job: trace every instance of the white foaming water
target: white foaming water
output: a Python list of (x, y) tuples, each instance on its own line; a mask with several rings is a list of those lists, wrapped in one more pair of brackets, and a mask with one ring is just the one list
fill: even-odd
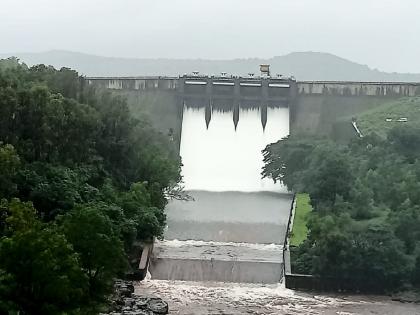
[(233, 124), (232, 112), (225, 113), (213, 111), (209, 127), (206, 128), (204, 109), (184, 108), (180, 154), (184, 164), (182, 171), (186, 190), (229, 191), (242, 191), (246, 192), (259, 191), (265, 191), (286, 192), (286, 188), (279, 183), (275, 183), (270, 179), (261, 179), (261, 172), (263, 165), (263, 157), (261, 151), (269, 144), (277, 141), (289, 134), (289, 108), (283, 108), (267, 109), (267, 122), (265, 132), (262, 128), (260, 110), (249, 110), (241, 109), (239, 113), (239, 121), (236, 132)]
[(283, 251), (283, 244), (268, 244), (248, 243), (226, 242), (203, 241), (193, 240), (188, 240), (182, 241), (175, 239), (171, 240), (156, 241), (157, 245), (163, 244), (166, 246), (176, 248), (183, 247), (212, 245), (213, 246), (231, 246), (244, 247), (252, 249), (263, 250), (274, 250)]
[(269, 285), (210, 282), (168, 281), (164, 280), (155, 280), (151, 281), (145, 281), (136, 285), (136, 292), (143, 295), (159, 296), (171, 302), (169, 314), (192, 314), (197, 315), (220, 314), (286, 314), (290, 315), (311, 314), (339, 314), (343, 315), (358, 314), (403, 314), (412, 315), (419, 314), (418, 305), (407, 303), (401, 303), (393, 301), (388, 297), (363, 296), (359, 295), (352, 296), (334, 295), (317, 295), (295, 292), (285, 288), (283, 284), (273, 284)]

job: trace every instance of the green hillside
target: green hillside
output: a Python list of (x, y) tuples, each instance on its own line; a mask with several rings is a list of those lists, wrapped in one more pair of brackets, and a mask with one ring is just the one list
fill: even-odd
[[(420, 97), (412, 97), (410, 98), (404, 98), (393, 101), (389, 101), (380, 106), (365, 112), (357, 116), (357, 124), (363, 134), (375, 133), (384, 138), (389, 130), (398, 125), (407, 125), (420, 127)], [(406, 118), (406, 122), (397, 120), (404, 120)]]
[(307, 237), (308, 232), (307, 223), (309, 218), (309, 214), (312, 210), (310, 203), (310, 198), (308, 194), (299, 193), (296, 197), (296, 207), (295, 214), (290, 242), (291, 246), (299, 246)]

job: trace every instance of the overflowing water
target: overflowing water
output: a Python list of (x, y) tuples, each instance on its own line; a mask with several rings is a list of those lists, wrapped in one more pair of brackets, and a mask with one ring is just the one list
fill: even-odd
[(260, 243), (265, 244), (280, 243), (284, 240), (292, 196), (288, 194), (284, 194), (269, 192), (220, 192), (198, 191), (188, 191), (195, 200), (189, 202), (174, 200), (167, 206), (167, 221), (168, 227), (165, 235), (166, 239), (213, 241), (223, 242), (250, 243)]
[[(282, 185), (261, 177), (263, 162), (262, 150), (270, 143), (275, 142), (289, 134), (289, 114), (287, 108), (267, 109), (267, 121), (263, 129), (260, 110), (245, 109), (239, 110), (239, 122), (235, 128), (232, 112), (222, 112), (212, 111), (210, 125), (206, 125), (205, 110), (184, 107), (180, 153), (183, 161), (182, 174), (187, 192), (193, 197), (193, 201), (172, 200), (167, 207), (168, 224), (165, 234), (165, 241), (155, 243), (154, 257), (151, 267), (152, 279), (193, 281), (198, 285), (218, 281), (222, 283), (279, 283), (282, 278), (282, 245), (289, 216), (292, 197)], [(151, 282), (158, 284), (157, 280)]]
[(285, 188), (278, 183), (276, 185), (271, 179), (261, 179), (261, 173), (263, 162), (261, 150), (268, 144), (279, 140), (289, 134), (289, 108), (272, 108), (267, 110), (267, 123), (264, 131), (261, 122), (261, 115), (259, 110), (240, 109), (239, 114), (239, 121), (236, 131), (233, 124), (232, 112), (222, 112), (214, 111), (208, 129), (205, 123), (205, 109), (185, 108), (183, 116), (181, 144), (180, 152), (183, 163), (182, 173), (186, 190), (229, 191), (240, 191), (244, 192), (267, 191), (286, 192)]

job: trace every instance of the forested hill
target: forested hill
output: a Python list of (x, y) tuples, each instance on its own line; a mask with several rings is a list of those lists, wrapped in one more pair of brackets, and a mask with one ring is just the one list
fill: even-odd
[(33, 65), (42, 63), (52, 65), (58, 69), (64, 66), (76, 69), (82, 74), (89, 76), (130, 76), (153, 75), (163, 75), (174, 76), (195, 71), (206, 74), (217, 74), (224, 72), (240, 75), (245, 75), (250, 72), (257, 73), (259, 64), (264, 63), (271, 64), (273, 74), (293, 75), (299, 80), (326, 80), (371, 81), (420, 81), (420, 74), (388, 73), (372, 69), (367, 66), (350, 61), (328, 53), (308, 52), (298, 52), (266, 59), (251, 58), (247, 59), (221, 60), (186, 59), (151, 59), (117, 58), (105, 57), (73, 52), (55, 50), (41, 53), (30, 53), (0, 54), (0, 58), (5, 58), (14, 55), (29, 65)]

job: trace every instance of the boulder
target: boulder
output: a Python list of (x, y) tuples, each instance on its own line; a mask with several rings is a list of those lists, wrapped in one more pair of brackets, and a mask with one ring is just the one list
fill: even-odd
[(166, 302), (159, 298), (150, 298), (147, 304), (147, 308), (152, 311), (156, 314), (168, 314), (168, 305)]

